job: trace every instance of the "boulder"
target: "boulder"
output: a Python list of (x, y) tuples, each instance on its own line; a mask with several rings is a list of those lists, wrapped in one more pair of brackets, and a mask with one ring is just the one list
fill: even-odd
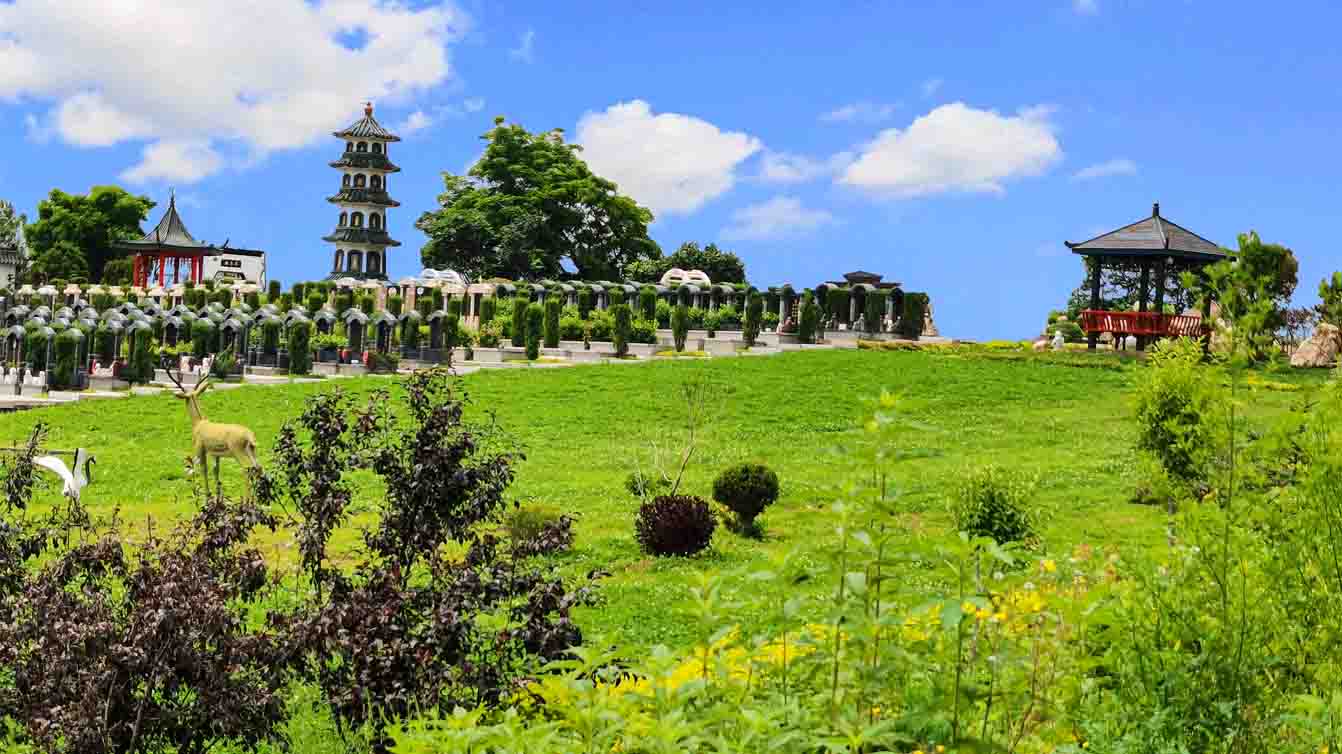
[(1033, 351), (1038, 352), (1042, 352), (1048, 350), (1049, 346), (1049, 341), (1042, 339), (1033, 343), (1032, 347)]
[(1338, 328), (1332, 324), (1323, 323), (1318, 326), (1311, 337), (1300, 345), (1291, 356), (1290, 362), (1293, 367), (1329, 367), (1334, 366), (1337, 360), (1339, 351), (1338, 338)]

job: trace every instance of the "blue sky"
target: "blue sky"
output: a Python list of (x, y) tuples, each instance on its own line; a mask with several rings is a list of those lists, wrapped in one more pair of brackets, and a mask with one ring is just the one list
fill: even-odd
[(1079, 264), (1061, 245), (1143, 217), (1158, 200), (1165, 216), (1226, 246), (1246, 229), (1293, 248), (1301, 261), (1301, 303), (1312, 303), (1318, 279), (1342, 265), (1337, 234), (1342, 52), (1334, 37), (1342, 15), (1336, 4), (1128, 0), (1041, 0), (1028, 2), (842, 3), (415, 2), (408, 5), (362, 0), (206, 0), (85, 8), (51, 0), (0, 0), (0, 195), (28, 213), (53, 186), (72, 192), (115, 182), (164, 202), (174, 186), (189, 226), (199, 238), (268, 250), (271, 274), (287, 282), (325, 276), (332, 248), (320, 240), (338, 215), (324, 200), (339, 183), (327, 164), (342, 148), (328, 133), (357, 118), (364, 99), (373, 99), (383, 124), (406, 131), (392, 158), (404, 169), (390, 185), (403, 206), (390, 214), (390, 229), (404, 244), (390, 259), (395, 278), (418, 271), (422, 237), (413, 220), (435, 206), (442, 171), (461, 172), (481, 150), (479, 136), (499, 114), (535, 130), (560, 127), (585, 146), (592, 165), (658, 214), (651, 233), (669, 254), (682, 240), (715, 241), (745, 258), (752, 283), (808, 286), (860, 267), (930, 293), (942, 333), (964, 338), (1029, 337), (1080, 280)]

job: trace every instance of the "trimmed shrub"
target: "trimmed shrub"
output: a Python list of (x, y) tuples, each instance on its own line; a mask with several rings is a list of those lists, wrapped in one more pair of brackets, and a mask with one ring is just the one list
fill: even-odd
[(545, 312), (544, 325), (544, 343), (546, 348), (557, 348), (560, 340), (560, 326), (561, 302), (557, 294), (552, 294), (546, 297), (544, 305)]
[(769, 506), (776, 502), (779, 495), (779, 483), (777, 474), (762, 464), (744, 463), (724, 469), (713, 482), (713, 499), (728, 508), (735, 514), (741, 532), (757, 532), (755, 519)]
[(734, 306), (729, 305), (720, 308), (713, 313), (717, 315), (718, 321), (718, 329), (723, 330), (739, 330), (742, 326), (742, 312)]
[(292, 293), (296, 301), (303, 301), (308, 287), (306, 283), (299, 282), (301, 283), (295, 283), (292, 288)]
[(216, 339), (215, 334), (217, 329), (211, 321), (203, 317), (194, 321), (191, 326), (192, 348), (192, 355), (197, 359), (203, 358), (215, 350), (211, 348)]
[(1209, 447), (1213, 445), (1214, 374), (1204, 367), (1202, 346), (1196, 339), (1179, 338), (1162, 340), (1147, 354), (1148, 369), (1143, 370), (1136, 383), (1134, 392), (1138, 432), (1137, 447), (1153, 455), (1171, 479), (1185, 485), (1195, 486), (1205, 478), (1212, 459)]
[(680, 304), (676, 308), (672, 318), (672, 326), (675, 349), (678, 353), (684, 351), (689, 328), (689, 316), (688, 307), (684, 304)]
[(497, 300), (493, 297), (483, 297), (480, 304), (480, 320), (481, 324), (493, 322), (496, 316), (497, 308)]
[(443, 326), (444, 328), (444, 348), (450, 351), (459, 345), (460, 333), (460, 318), (458, 314), (449, 312), (444, 318)]
[(757, 292), (749, 292), (747, 296), (746, 309), (743, 321), (743, 337), (747, 346), (753, 346), (756, 342), (761, 329), (764, 300)]
[(512, 314), (509, 334), (513, 347), (520, 347), (525, 344), (526, 336), (526, 322), (528, 302), (524, 296), (513, 296), (512, 301)]
[(420, 321), (413, 317), (407, 317), (399, 322), (400, 330), (400, 343), (402, 347), (411, 350), (415, 350), (419, 348), (420, 344)]
[(393, 294), (387, 297), (386, 302), (386, 307), (389, 312), (398, 317), (403, 313), (404, 300), (401, 296)]
[(642, 319), (637, 319), (631, 325), (629, 337), (629, 342), (633, 343), (648, 344), (655, 344), (657, 341), (656, 326), (655, 322)]
[[(432, 294), (428, 295), (417, 295), (415, 301), (415, 309), (421, 316), (425, 320), (434, 310)], [(432, 289), (436, 292), (438, 289)]]
[(260, 308), (261, 304), (260, 300), (260, 296), (258, 292), (253, 291), (245, 294), (244, 297), (244, 302), (254, 311)]
[(920, 337), (923, 327), (924, 313), (927, 296), (923, 293), (910, 292), (903, 295), (903, 309), (899, 328), (901, 336), (907, 339), (916, 340)]
[(151, 333), (141, 331), (133, 338), (129, 363), (129, 368), (123, 378), (132, 383), (148, 384), (154, 378), (155, 362)]
[(968, 533), (972, 537), (989, 537), (1001, 544), (1012, 542), (1028, 542), (1036, 538), (1038, 517), (1030, 502), (1034, 484), (1030, 478), (1021, 473), (1005, 467), (989, 465), (969, 473), (955, 490), (952, 511), (957, 530)]
[(710, 310), (705, 315), (703, 319), (703, 326), (709, 337), (715, 336), (720, 326), (721, 318), (717, 310)]
[(51, 384), (53, 388), (62, 389), (74, 388), (77, 373), (79, 342), (78, 329), (71, 328), (56, 336), (56, 341), (54, 347), (54, 364)]
[[(462, 299), (456, 298), (451, 298), (447, 300), (447, 307), (446, 311), (450, 314), (454, 314), (460, 317), (462, 313), (463, 305)], [(482, 315), (482, 321), (490, 321), (492, 318), (493, 310), (492, 306), (489, 312), (491, 316), (487, 318)], [(482, 311), (485, 308), (482, 301)]]
[(636, 521), (636, 539), (645, 553), (660, 556), (687, 556), (695, 554), (709, 547), (717, 523), (707, 502), (698, 497), (681, 495), (656, 497), (640, 506)]
[(214, 292), (211, 296), (211, 300), (220, 304), (226, 307), (231, 307), (233, 303), (233, 291), (226, 289), (221, 289)]
[(371, 316), (374, 312), (376, 308), (376, 298), (371, 294), (364, 294), (359, 297), (358, 305), (360, 310), (365, 314)]
[(310, 291), (306, 298), (306, 306), (310, 313), (314, 313), (319, 312), (325, 305), (328, 298), (319, 291)]
[(655, 321), (656, 317), (657, 300), (656, 289), (651, 285), (640, 288), (639, 295), (639, 314), (640, 318), (651, 321)]
[(539, 359), (539, 353), (543, 331), (545, 315), (545, 311), (541, 304), (537, 303), (526, 304), (524, 328), (526, 355), (529, 360)]
[[(444, 310), (445, 298), (444, 294), (441, 288), (432, 288), (429, 299), (431, 308), (430, 313), (433, 311), (440, 311)], [(461, 306), (458, 301), (458, 308)]]
[(665, 300), (660, 300), (656, 303), (655, 310), (655, 321), (658, 327), (665, 329), (670, 328), (673, 308), (669, 302)]
[(588, 319), (589, 315), (593, 308), (594, 304), (594, 295), (591, 289), (584, 287), (578, 290), (578, 315), (580, 319), (584, 320)]
[(113, 332), (104, 326), (99, 326), (94, 335), (94, 350), (97, 355), (97, 359), (101, 364), (106, 365), (113, 361), (115, 357), (115, 336)]
[(295, 323), (289, 328), (288, 335), (289, 357), (289, 374), (294, 375), (306, 375), (311, 372), (313, 355), (311, 345), (312, 322), (300, 321)]
[(277, 353), (280, 339), (281, 323), (275, 320), (265, 320), (262, 324), (262, 352), (267, 355), (273, 355)]
[(628, 345), (631, 333), (632, 313), (630, 306), (624, 303), (620, 303), (611, 308), (614, 322), (612, 339), (616, 355), (623, 358), (628, 352)]
[(614, 288), (607, 292), (610, 306), (626, 303), (625, 299), (626, 295), (624, 289), (620, 288)]
[(875, 334), (881, 332), (881, 323), (885, 313), (887, 298), (886, 292), (882, 290), (868, 291), (865, 300), (864, 325), (866, 334)]
[(817, 330), (819, 323), (819, 308), (816, 303), (812, 292), (807, 291), (803, 294), (798, 321), (797, 335), (799, 343), (812, 343), (816, 341)]
[(825, 294), (825, 305), (831, 319), (836, 322), (848, 322), (851, 313), (850, 306), (850, 289), (839, 287), (828, 287)]
[(294, 300), (291, 293), (284, 293), (280, 295), (278, 305), (281, 312), (286, 313), (292, 309), (294, 305)]

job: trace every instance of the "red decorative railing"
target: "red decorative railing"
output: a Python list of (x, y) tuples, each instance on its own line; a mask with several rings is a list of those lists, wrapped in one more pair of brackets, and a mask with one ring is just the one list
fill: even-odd
[(1082, 313), (1081, 327), (1087, 332), (1107, 332), (1125, 336), (1130, 335), (1184, 337), (1200, 337), (1209, 333), (1211, 329), (1204, 326), (1202, 318), (1197, 316), (1167, 314), (1152, 312), (1134, 312), (1086, 310)]

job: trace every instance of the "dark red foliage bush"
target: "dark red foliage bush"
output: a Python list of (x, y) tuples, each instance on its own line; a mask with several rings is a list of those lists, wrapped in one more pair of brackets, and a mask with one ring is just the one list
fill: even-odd
[(281, 692), (287, 682), (272, 636), (251, 631), (246, 616), (268, 579), (261, 553), (244, 545), (254, 526), (275, 523), (259, 509), (213, 501), (191, 522), (163, 541), (151, 538), (128, 559), (125, 546), (115, 534), (73, 547), (31, 573), (20, 591), (6, 599), (0, 622), (0, 665), (11, 672), (0, 675), (0, 715), (18, 721), (28, 739), (43, 750), (117, 754), (166, 750), (197, 754), (225, 741), (248, 750), (275, 736), (284, 714)]
[(641, 506), (636, 521), (636, 537), (643, 550), (650, 554), (662, 556), (675, 555), (687, 556), (700, 552), (710, 545), (716, 522), (707, 502), (695, 496), (669, 495), (657, 497)]

